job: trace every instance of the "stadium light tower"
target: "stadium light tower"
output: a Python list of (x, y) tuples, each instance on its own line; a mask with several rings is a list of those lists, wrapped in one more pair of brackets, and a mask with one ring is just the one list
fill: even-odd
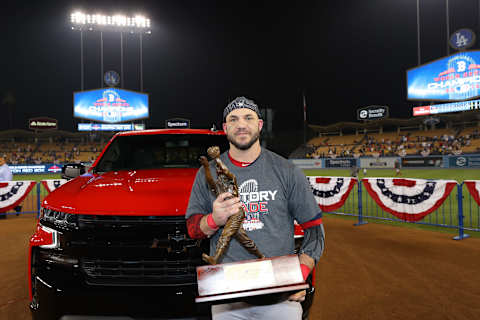
[(70, 21), (72, 30), (80, 31), (81, 59), (81, 90), (84, 91), (84, 70), (83, 47), (83, 35), (84, 31), (99, 31), (101, 44), (100, 48), (101, 60), (101, 83), (103, 88), (103, 78), (104, 74), (103, 65), (103, 32), (120, 32), (120, 43), (121, 69), (120, 73), (121, 79), (121, 86), (123, 87), (124, 83), (123, 56), (123, 33), (139, 34), (140, 48), (140, 91), (143, 91), (143, 53), (142, 34), (151, 34), (151, 24), (150, 19), (142, 15), (128, 16), (119, 14), (115, 15), (92, 14), (88, 14), (78, 11), (76, 11), (70, 14)]

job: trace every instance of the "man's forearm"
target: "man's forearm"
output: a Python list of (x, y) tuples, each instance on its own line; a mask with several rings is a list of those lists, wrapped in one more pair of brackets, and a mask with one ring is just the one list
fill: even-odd
[(215, 233), (219, 229), (211, 228), (208, 224), (207, 220), (209, 215), (200, 214), (196, 214), (189, 217), (186, 222), (189, 236), (193, 239), (200, 239), (204, 238), (209, 237)]
[(209, 215), (204, 215), (200, 221), (200, 228), (204, 234), (208, 237), (210, 237), (217, 232), (218, 228), (215, 229), (210, 227), (207, 222), (208, 216), (212, 214), (207, 214)]
[(308, 255), (304, 253), (303, 253), (299, 255), (299, 258), (300, 264), (303, 264), (307, 266), (310, 270), (311, 272), (315, 266), (315, 260)]

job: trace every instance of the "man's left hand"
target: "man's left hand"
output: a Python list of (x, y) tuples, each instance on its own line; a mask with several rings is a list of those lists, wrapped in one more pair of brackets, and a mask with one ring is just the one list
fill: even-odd
[(306, 290), (302, 290), (302, 291), (297, 292), (291, 295), (288, 299), (289, 301), (293, 301), (302, 302), (305, 300), (306, 292)]

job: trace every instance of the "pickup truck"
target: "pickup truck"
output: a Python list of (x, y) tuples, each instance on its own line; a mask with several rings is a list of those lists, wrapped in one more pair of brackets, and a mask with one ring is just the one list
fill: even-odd
[[(81, 165), (64, 167), (63, 175), (72, 179), (48, 195), (42, 202), (38, 223), (29, 245), (29, 273), (30, 307), (34, 320), (71, 319), (95, 319), (91, 316), (102, 316), (111, 319), (137, 319), (194, 316), (209, 319), (209, 304), (194, 302), (197, 294), (196, 267), (203, 264), (201, 255), (209, 249), (208, 240), (195, 240), (188, 236), (184, 217), (195, 175), (200, 166), (199, 157), (205, 154), (209, 146), (218, 145), (223, 152), (229, 146), (224, 132), (201, 129), (157, 129), (115, 134), (89, 169)], [(313, 300), (313, 288), (308, 292), (304, 307), (305, 318)], [(295, 241), (300, 244), (303, 232), (299, 229)]]

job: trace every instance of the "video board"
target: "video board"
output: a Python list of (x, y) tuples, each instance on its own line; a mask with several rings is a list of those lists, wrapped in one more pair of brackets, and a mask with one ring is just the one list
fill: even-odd
[(105, 88), (86, 91), (74, 92), (74, 108), (73, 112), (75, 118), (79, 118), (107, 123), (117, 123), (149, 118), (148, 94), (116, 88)]
[(445, 101), (455, 101), (471, 99), (480, 95), (480, 50), (474, 50), (457, 53), (434, 61), (415, 68), (407, 70), (407, 99), (412, 100)]

